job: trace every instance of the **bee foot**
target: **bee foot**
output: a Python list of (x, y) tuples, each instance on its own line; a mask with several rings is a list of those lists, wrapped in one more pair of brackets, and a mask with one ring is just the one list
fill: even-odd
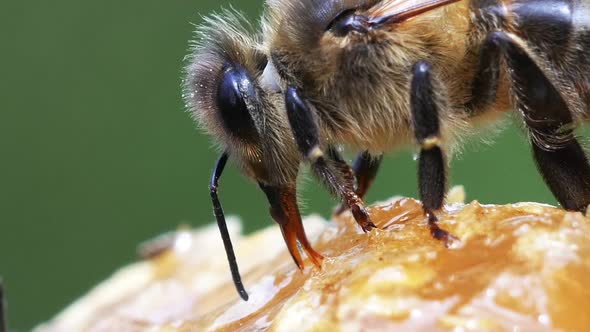
[(443, 242), (446, 248), (452, 248), (456, 246), (460, 241), (461, 240), (457, 237), (451, 234), (447, 231), (441, 228), (435, 223), (430, 223), (430, 230), (432, 237), (438, 240)]
[(354, 205), (351, 207), (351, 211), (356, 221), (363, 230), (366, 233), (370, 232), (373, 228), (376, 228), (376, 226), (372, 221), (367, 210), (363, 207), (358, 205)]
[(427, 215), (431, 236), (436, 239), (443, 242), (446, 248), (453, 248), (460, 242), (459, 238), (451, 234), (447, 231), (439, 227), (437, 223), (438, 219), (435, 214), (431, 211), (427, 210), (425, 214)]

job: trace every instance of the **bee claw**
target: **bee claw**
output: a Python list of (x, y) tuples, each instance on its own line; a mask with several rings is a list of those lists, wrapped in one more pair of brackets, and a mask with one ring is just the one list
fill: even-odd
[(437, 223), (438, 219), (432, 212), (427, 212), (428, 221), (429, 221), (430, 232), (433, 238), (442, 242), (443, 242), (446, 248), (453, 248), (456, 244), (460, 242), (460, 239), (447, 231), (439, 227)]
[(373, 228), (377, 228), (377, 227), (374, 223), (370, 222), (368, 224), (363, 227), (364, 226), (361, 226), (362, 228), (365, 233), (369, 233)]

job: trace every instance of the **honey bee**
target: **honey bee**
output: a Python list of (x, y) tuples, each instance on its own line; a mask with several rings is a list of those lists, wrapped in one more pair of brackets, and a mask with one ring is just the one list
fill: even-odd
[[(436, 214), (442, 209), (447, 185), (447, 163), (459, 141), (483, 123), (492, 122), (508, 110), (517, 110), (527, 131), (538, 170), (564, 209), (584, 212), (590, 202), (590, 167), (586, 156), (574, 133), (576, 126), (587, 118), (590, 99), (590, 0), (267, 0), (260, 29), (254, 28), (240, 14), (230, 11), (208, 17), (198, 29), (198, 39), (186, 70), (184, 93), (188, 108), (196, 120), (218, 143), (222, 152), (214, 170), (210, 185), (212, 201), (238, 292), (246, 301), (248, 296), (242, 284), (217, 193), (218, 181), (230, 157), (245, 175), (255, 181), (268, 197), (272, 217), (279, 224), (288, 248), (296, 264), (304, 267), (298, 243), (313, 263), (319, 267), (323, 257), (313, 249), (305, 235), (296, 199), (297, 178), (302, 162), (309, 164), (314, 176), (349, 209), (362, 229), (369, 232), (374, 226), (362, 200), (376, 176), (383, 153), (412, 144), (419, 148), (418, 169), (419, 194), (432, 236), (448, 244), (454, 237), (437, 226)], [(340, 153), (340, 146), (360, 153), (351, 168)]]

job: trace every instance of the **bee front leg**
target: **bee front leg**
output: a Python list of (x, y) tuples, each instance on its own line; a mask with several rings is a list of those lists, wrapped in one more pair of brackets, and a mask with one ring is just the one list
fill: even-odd
[(323, 256), (314, 250), (308, 240), (303, 227), (300, 213), (298, 208), (295, 185), (289, 185), (280, 187), (274, 186), (270, 186), (259, 183), (260, 187), (266, 195), (271, 206), (270, 211), (272, 218), (279, 224), (285, 242), (292, 257), (299, 269), (304, 269), (304, 264), (297, 243), (299, 243), (315, 266), (321, 268)]
[(445, 156), (440, 146), (441, 142), (439, 120), (439, 102), (433, 84), (433, 77), (431, 65), (426, 62), (419, 62), (412, 69), (413, 74), (411, 85), (410, 98), (412, 121), (415, 137), (421, 148), (419, 157), (418, 176), (420, 198), (427, 218), (432, 236), (437, 239), (445, 242), (446, 247), (456, 238), (438, 226), (435, 211), (442, 210), (447, 185)]
[[(383, 155), (373, 156), (367, 151), (359, 153), (355, 159), (352, 168), (346, 163), (340, 154), (333, 148), (329, 150), (329, 152), (332, 159), (343, 168), (345, 169), (352, 182), (355, 183), (355, 193), (360, 199), (364, 199), (377, 174), (381, 163), (383, 159)], [(344, 212), (347, 208), (343, 203), (335, 210), (335, 215), (339, 215)]]
[(285, 97), (285, 101), (288, 117), (296, 143), (300, 151), (311, 165), (312, 170), (317, 177), (321, 180), (324, 185), (332, 194), (340, 197), (345, 205), (350, 208), (355, 219), (365, 233), (375, 227), (366, 209), (362, 200), (354, 191), (354, 183), (351, 179), (349, 172), (342, 170), (342, 160), (339, 167), (337, 160), (334, 166), (330, 164), (329, 156), (326, 157), (320, 146), (319, 131), (311, 110), (300, 94), (297, 88), (290, 86), (286, 89)]

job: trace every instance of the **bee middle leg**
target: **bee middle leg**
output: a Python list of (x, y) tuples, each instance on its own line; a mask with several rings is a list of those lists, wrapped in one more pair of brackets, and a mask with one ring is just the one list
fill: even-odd
[(319, 130), (309, 107), (300, 94), (297, 88), (290, 86), (286, 89), (285, 97), (285, 101), (288, 117), (296, 143), (300, 151), (311, 165), (312, 171), (322, 182), (327, 189), (334, 195), (340, 197), (345, 205), (349, 207), (356, 221), (363, 230), (367, 232), (376, 227), (372, 221), (362, 199), (358, 196), (354, 190), (354, 180), (350, 173), (349, 167), (342, 167), (347, 163), (343, 160), (336, 160), (325, 155), (320, 146), (319, 134)]
[(457, 238), (438, 226), (435, 212), (442, 209), (446, 191), (447, 183), (445, 156), (440, 145), (441, 141), (439, 111), (439, 102), (433, 84), (433, 75), (431, 65), (423, 61), (417, 63), (412, 70), (412, 78), (410, 94), (410, 101), (413, 127), (415, 137), (421, 148), (419, 156), (418, 177), (420, 198), (427, 218), (431, 233), (433, 237), (444, 242), (447, 247)]

